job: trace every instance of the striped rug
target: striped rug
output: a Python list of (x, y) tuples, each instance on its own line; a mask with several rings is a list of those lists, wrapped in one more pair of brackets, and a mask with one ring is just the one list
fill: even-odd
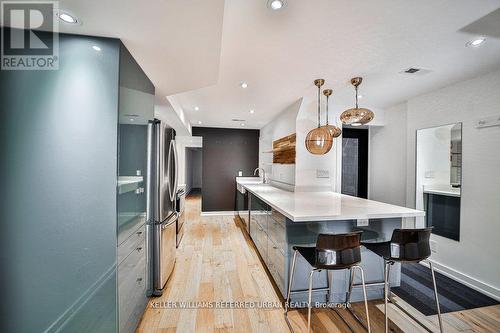
[[(429, 268), (419, 264), (412, 264), (406, 263), (402, 265), (401, 274), (401, 286), (392, 288), (391, 291), (405, 301), (425, 315), (427, 316), (438, 314), (435, 305), (434, 294), (431, 274)], [(499, 304), (497, 301), (479, 292), (449, 278), (439, 273), (435, 272), (441, 311), (441, 313), (445, 313)]]

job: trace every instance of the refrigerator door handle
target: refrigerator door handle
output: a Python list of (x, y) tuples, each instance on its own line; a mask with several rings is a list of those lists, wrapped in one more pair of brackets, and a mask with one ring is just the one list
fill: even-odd
[(170, 178), (171, 181), (169, 185), (170, 198), (173, 203), (175, 203), (176, 198), (177, 178), (178, 173), (177, 168), (177, 155), (175, 145), (175, 141), (171, 139), (170, 143), (168, 159), (169, 168), (169, 177), (170, 175), (170, 171), (173, 166), (174, 170), (174, 177), (173, 182)]
[(147, 146), (146, 173), (147, 171), (146, 178), (146, 223), (152, 223), (154, 216), (154, 208), (153, 201), (154, 191), (153, 187), (154, 163), (155, 160), (154, 155), (155, 154), (154, 147), (154, 133), (153, 122), (149, 120), (147, 127)]
[(168, 164), (167, 171), (169, 179), (169, 182), (168, 187), (170, 200), (173, 201), (172, 185), (173, 183), (172, 179), (170, 179), (171, 174), (172, 162), (172, 153), (173, 155), (172, 146), (172, 141), (170, 141), (170, 144), (169, 148), (167, 161)]
[(178, 162), (177, 164), (178, 159), (175, 140), (172, 140), (173, 158), (174, 159), (173, 162), (175, 169), (175, 174), (173, 190), (173, 199), (171, 200), (176, 200), (177, 198), (178, 177)]

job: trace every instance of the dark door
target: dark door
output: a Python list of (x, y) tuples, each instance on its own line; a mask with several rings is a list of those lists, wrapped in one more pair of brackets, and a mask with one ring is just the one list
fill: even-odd
[(367, 198), (368, 178), (368, 129), (364, 129), (344, 128), (342, 135), (342, 186), (341, 193), (363, 198)]

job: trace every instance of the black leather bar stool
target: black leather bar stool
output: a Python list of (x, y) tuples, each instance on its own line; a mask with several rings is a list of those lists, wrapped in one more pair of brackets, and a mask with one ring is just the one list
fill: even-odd
[(361, 232), (353, 232), (342, 234), (322, 234), (318, 235), (315, 247), (307, 247), (293, 246), (294, 254), (291, 269), (286, 303), (285, 306), (285, 316), (288, 323), (287, 316), (294, 276), (297, 253), (301, 254), (312, 267), (309, 277), (308, 302), (308, 332), (310, 332), (311, 324), (312, 295), (313, 279), (314, 272), (320, 272), (323, 270), (338, 270), (349, 269), (351, 274), (351, 280), (354, 280), (354, 270), (356, 269), (360, 271), (363, 289), (366, 315), (367, 329), (369, 333), (371, 332), (365, 284), (364, 273), (362, 267), (358, 265), (361, 261)]
[[(434, 290), (434, 293), (438, 316), (440, 331), (442, 333), (443, 329), (437, 290), (435, 276), (432, 262), (428, 259), (431, 253), (429, 241), (432, 229), (432, 227), (420, 229), (396, 229), (394, 230), (390, 241), (374, 243), (366, 242), (361, 242), (362, 245), (384, 259), (384, 301), (385, 323), (385, 332), (388, 333), (388, 321), (387, 306), (390, 295), (390, 285), (389, 280), (390, 266), (397, 262), (402, 263), (418, 263), (425, 260), (428, 262), (431, 272)], [(406, 310), (401, 308), (406, 314)], [(398, 304), (394, 303), (398, 308)]]

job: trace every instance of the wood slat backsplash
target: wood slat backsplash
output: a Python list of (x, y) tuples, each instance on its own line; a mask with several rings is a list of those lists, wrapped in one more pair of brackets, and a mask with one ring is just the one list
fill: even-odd
[(296, 158), (296, 133), (292, 134), (274, 141), (273, 142), (273, 163), (282, 164), (295, 164)]

